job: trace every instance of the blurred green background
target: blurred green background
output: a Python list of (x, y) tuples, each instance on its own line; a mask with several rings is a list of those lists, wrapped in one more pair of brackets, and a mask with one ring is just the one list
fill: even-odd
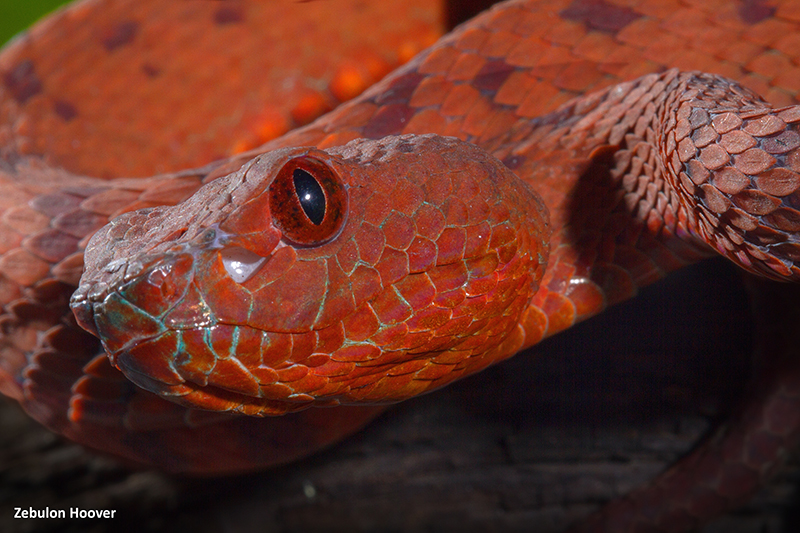
[(0, 0), (0, 44), (4, 43), (47, 13), (61, 5), (67, 3), (67, 0)]

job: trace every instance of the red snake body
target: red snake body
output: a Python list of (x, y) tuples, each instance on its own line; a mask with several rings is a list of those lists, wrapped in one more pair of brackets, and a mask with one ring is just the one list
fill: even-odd
[[(48, 427), (87, 445), (172, 471), (231, 472), (292, 460), (352, 432), (383, 409), (349, 404), (392, 402), (425, 392), (477, 371), (634, 295), (637, 289), (716, 250), (748, 270), (775, 280), (797, 279), (800, 150), (798, 86), (785, 71), (767, 77), (765, 62), (781, 62), (800, 72), (790, 38), (800, 18), (792, 1), (770, 6), (732, 3), (667, 9), (655, 1), (626, 6), (605, 2), (505, 2), (462, 26), (360, 96), (318, 120), (247, 153), (196, 169), (136, 180), (87, 178), (80, 162), (69, 162), (71, 171), (49, 167), (19, 131), (31, 131), (24, 105), (40, 93), (23, 47), (9, 49), (3, 57), (7, 126), (3, 173), (3, 331), (2, 388)], [(584, 526), (618, 532), (643, 526), (683, 531), (744, 500), (773, 469), (800, 434), (797, 359), (785, 330), (777, 327), (768, 346), (772, 366), (738, 423), (640, 491), (595, 516)], [(322, 182), (327, 204), (319, 223), (304, 219), (290, 184), (298, 169)], [(797, 301), (793, 289), (767, 290), (766, 309), (784, 308), (775, 325), (791, 324)], [(673, 50), (653, 33), (662, 26), (714, 49), (706, 55)], [(238, 280), (225, 265), (232, 259), (255, 266)], [(100, 336), (104, 350), (79, 328), (66, 307), (70, 297), (78, 324)], [(223, 411), (264, 416), (300, 412), (267, 420), (233, 417)], [(61, 117), (80, 112), (60, 102)], [(429, 132), (460, 139), (408, 136)], [(759, 91), (772, 105), (730, 78)], [(696, 68), (728, 76), (686, 72)], [(738, 45), (759, 42), (759, 50)]]

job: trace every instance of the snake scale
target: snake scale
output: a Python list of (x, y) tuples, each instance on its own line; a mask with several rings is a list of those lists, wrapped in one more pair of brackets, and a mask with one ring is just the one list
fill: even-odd
[[(168, 39), (167, 55), (123, 56), (135, 42), (151, 47), (165, 34), (148, 2), (85, 2), (56, 15), (7, 47), (0, 58), (2, 126), (0, 292), (3, 302), (0, 389), (46, 426), (88, 446), (173, 472), (222, 473), (251, 470), (300, 458), (355, 431), (393, 402), (427, 392), (500, 361), (627, 298), (669, 272), (719, 252), (754, 275), (787, 282), (799, 277), (800, 107), (795, 105), (800, 84), (800, 6), (795, 2), (675, 2), (588, 0), (510, 0), (465, 23), (363, 93), (311, 123), (280, 135), (345, 100), (434, 40), (430, 26), (411, 38), (394, 22), (378, 31), (397, 51), (387, 60), (361, 42), (352, 54), (372, 67), (339, 71), (324, 93), (311, 91), (289, 104), (290, 114), (263, 105), (249, 92), (229, 111), (239, 122), (219, 120), (195, 136), (203, 107), (219, 112), (226, 83), (178, 69), (177, 78), (197, 79), (197, 89), (220, 85), (223, 95), (197, 103), (169, 99), (169, 50), (179, 56), (193, 35)], [(795, 288), (758, 281), (766, 311), (780, 310), (762, 347), (769, 368), (738, 421), (654, 481), (576, 526), (590, 530), (688, 530), (746, 499), (798, 441), (800, 374), (788, 329), (797, 319)], [(80, 98), (114, 99), (141, 85), (142, 98), (163, 98), (166, 128), (157, 130), (135, 102), (120, 118), (99, 123), (132, 131), (127, 141), (107, 148), (100, 142), (114, 134), (83, 118)], [(180, 17), (207, 16), (232, 43), (259, 14), (254, 3), (178, 7)], [(41, 50), (76, 28), (86, 33), (88, 55), (48, 59)], [(66, 77), (62, 64), (108, 57), (111, 69), (84, 83)], [(240, 59), (231, 82), (270, 76)], [(211, 40), (180, 66), (200, 67), (220, 44)], [(95, 31), (90, 15), (113, 9), (115, 22)], [(120, 63), (133, 64), (136, 80), (114, 73)], [(312, 31), (301, 22), (289, 34)]]

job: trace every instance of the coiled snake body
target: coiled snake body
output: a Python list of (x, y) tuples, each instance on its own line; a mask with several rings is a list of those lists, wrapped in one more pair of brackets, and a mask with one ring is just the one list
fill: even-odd
[[(766, 57), (800, 68), (792, 46), (762, 26), (797, 28), (797, 8), (787, 1), (762, 11), (739, 3), (678, 10), (666, 16), (651, 1), (629, 8), (609, 2), (516, 0), (501, 4), (460, 27), (357, 98), (312, 123), (247, 152), (199, 168), (140, 179), (96, 179), (66, 150), (67, 171), (46, 164), (45, 144), (25, 137), (36, 128), (34, 109), (49, 101), (65, 123), (81, 115), (78, 103), (48, 93), (23, 41), (5, 51), (3, 182), (3, 328), (0, 385), (46, 426), (87, 445), (168, 470), (204, 473), (240, 471), (297, 459), (356, 430), (390, 403), (434, 389), (512, 355), (624, 299), (672, 270), (719, 252), (747, 270), (770, 279), (793, 281), (799, 276), (797, 189), (800, 184), (800, 107), (794, 106), (798, 88), (789, 75), (759, 76), (760, 62), (712, 59), (735, 54), (736, 35), (762, 38)], [(797, 370), (790, 342), (776, 342), (770, 355), (775, 367), (738, 425), (629, 498), (612, 505), (586, 525), (615, 531), (647, 523), (677, 530), (689, 528), (747, 497), (798, 438), (796, 381)], [(659, 54), (664, 43), (640, 41), (657, 27), (676, 27), (691, 14), (713, 22), (703, 44), (717, 39), (715, 54)], [(109, 54), (143, 35), (132, 21), (103, 36)], [(248, 11), (216, 11), (219, 26), (244, 23)], [(783, 321), (791, 322), (794, 288), (782, 291)], [(138, 70), (157, 80), (162, 67), (144, 60)], [(731, 78), (765, 89), (772, 105)], [(652, 513), (648, 503), (660, 497), (671, 503)], [(100, 161), (98, 174), (111, 174), (109, 161)], [(137, 173), (135, 156), (121, 172)], [(102, 339), (100, 348), (78, 325)], [(61, 16), (81, 19), (80, 8)], [(712, 497), (723, 503), (698, 508)]]

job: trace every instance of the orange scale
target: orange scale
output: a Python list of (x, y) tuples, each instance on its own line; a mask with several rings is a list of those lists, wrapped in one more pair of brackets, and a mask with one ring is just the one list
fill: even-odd
[(461, 291), (468, 279), (468, 275), (466, 267), (464, 263), (459, 261), (455, 263), (440, 265), (436, 268), (428, 272), (428, 275), (435, 286), (441, 297), (442, 293), (457, 289)]
[(404, 321), (413, 314), (413, 310), (409, 304), (402, 299), (391, 286), (381, 292), (372, 299), (369, 304), (373, 309), (380, 322), (385, 325), (392, 325)]
[(417, 332), (411, 332), (401, 337), (397, 337), (393, 343), (389, 343), (383, 347), (387, 350), (420, 351), (428, 351), (429, 347), (428, 344), (434, 336), (434, 331), (419, 331)]
[(592, 31), (575, 44), (572, 51), (575, 55), (584, 59), (588, 59), (597, 64), (606, 62), (608, 57), (618, 50), (622, 46), (618, 41), (608, 34), (600, 32)]
[(410, 318), (405, 323), (409, 331), (435, 330), (449, 321), (452, 316), (452, 312), (450, 309), (436, 306), (431, 306), (419, 310)]
[(797, 25), (790, 22), (780, 20), (774, 16), (766, 19), (748, 27), (741, 35), (745, 40), (754, 42), (764, 46), (770, 46), (782, 36), (791, 34), (797, 31)]
[(450, 173), (451, 179), (454, 185), (453, 196), (458, 198), (466, 203), (471, 201), (475, 196), (480, 194), (480, 185), (477, 180), (485, 177), (486, 173), (485, 167), (480, 164), (470, 164), (470, 162), (459, 162), (455, 162), (461, 166), (458, 171)]
[(509, 75), (495, 94), (494, 101), (497, 104), (512, 106), (519, 106), (525, 99), (537, 82), (527, 71), (520, 70), (513, 72)]
[(260, 385), (260, 397), (265, 398), (278, 400), (288, 398), (295, 392), (293, 388), (283, 383), (268, 383)]
[(116, 355), (113, 365), (120, 367), (125, 367), (128, 371), (145, 378), (149, 385), (155, 389), (162, 391), (169, 389), (169, 386), (180, 385), (184, 383), (184, 378), (174, 370), (173, 365), (179, 346), (179, 334), (171, 331), (159, 336), (157, 339), (136, 346)]
[(719, 52), (719, 57), (722, 59), (738, 65), (745, 65), (751, 61), (764, 51), (764, 47), (755, 43), (743, 40), (735, 40)]
[(461, 50), (467, 51), (465, 50), (479, 51), (487, 40), (492, 38), (493, 34), (485, 29), (480, 27), (473, 27), (464, 32), (455, 43), (455, 47)]
[(206, 329), (209, 334), (208, 338), (210, 346), (218, 358), (226, 359), (234, 355), (234, 338), (237, 333), (235, 326), (223, 325), (216, 325)]
[(266, 332), (264, 335), (261, 348), (262, 360), (262, 365), (273, 368), (283, 365), (289, 360), (291, 356), (293, 339), (292, 334), (288, 333)]
[(353, 239), (357, 246), (360, 260), (365, 263), (371, 265), (375, 265), (382, 255), (385, 245), (385, 234), (380, 228), (366, 222), (361, 224), (354, 236)]
[(436, 245), (428, 239), (417, 237), (414, 240), (406, 251), (408, 258), (409, 272), (414, 273), (423, 272), (435, 263), (437, 252)]
[(21, 234), (28, 235), (41, 231), (45, 231), (49, 228), (50, 222), (48, 217), (33, 210), (27, 207), (12, 208), (4, 213), (2, 221), (5, 226)]
[(734, 156), (734, 166), (740, 171), (746, 174), (752, 175), (756, 175), (767, 170), (776, 163), (776, 159), (765, 151), (758, 148), (751, 148), (738, 155)]
[[(482, 294), (484, 295), (470, 296), (468, 294), (464, 301), (457, 309), (454, 315), (458, 316), (459, 315), (471, 316), (474, 320), (482, 319), (496, 314), (495, 311), (485, 312), (490, 303), (492, 295)], [(502, 309), (506, 302), (500, 302), (499, 307), (495, 307), (495, 309)]]
[(485, 23), (485, 27), (493, 31), (513, 31), (519, 20), (522, 17), (526, 14), (525, 10), (521, 7), (517, 6), (510, 6), (506, 9), (490, 11), (488, 15), (488, 19)]
[(448, 121), (444, 130), (440, 134), (444, 136), (451, 136), (458, 137), (462, 135), (461, 126), (463, 121), (463, 117), (448, 117)]
[(250, 396), (257, 397), (261, 395), (261, 390), (259, 384), (253, 375), (237, 360), (233, 359), (218, 359), (214, 369), (209, 376), (209, 383), (213, 385), (230, 391), (244, 394)]
[(452, 365), (438, 364), (434, 364), (433, 362), (425, 367), (416, 372), (414, 376), (414, 380), (425, 381), (434, 381), (439, 380), (452, 373), (454, 369)]
[(413, 216), (416, 211), (422, 206), (425, 201), (425, 195), (422, 189), (416, 184), (409, 180), (399, 180), (392, 191), (390, 195), (392, 199), (391, 205), (395, 211), (402, 213), (408, 216)]
[(464, 261), (470, 278), (471, 279), (479, 279), (492, 274), (496, 272), (499, 263), (497, 255), (493, 252)]
[[(419, 207), (414, 216), (414, 221), (417, 235), (423, 238), (432, 240), (436, 239), (440, 235), (446, 224), (446, 220), (445, 215), (442, 210), (437, 204), (442, 204), (448, 196), (443, 196), (438, 198), (432, 198), (430, 194), (426, 194), (430, 203), (426, 203)], [(449, 195), (451, 191), (444, 191)]]
[(343, 347), (330, 355), (330, 360), (340, 362), (367, 363), (375, 361), (379, 359), (381, 354), (381, 350), (373, 344), (355, 344)]
[(505, 58), (506, 63), (519, 67), (531, 67), (537, 64), (541, 56), (549, 49), (550, 45), (537, 36), (534, 36), (519, 40), (514, 46)]
[(440, 353), (429, 360), (436, 365), (447, 367), (451, 367), (451, 373), (452, 371), (452, 366), (461, 363), (464, 359), (472, 355), (468, 352), (457, 350), (449, 350)]
[(410, 304), (415, 311), (417, 311), (431, 304), (436, 295), (437, 290), (427, 275), (409, 275), (400, 280), (395, 284), (395, 288), (400, 294), (403, 299)]
[(771, 80), (778, 76), (782, 72), (793, 67), (787, 57), (770, 50), (766, 50), (755, 57), (744, 65), (747, 70)]
[(549, 321), (548, 317), (541, 309), (533, 305), (529, 305), (523, 313), (519, 322), (523, 329), (525, 337), (523, 345), (519, 349), (523, 349), (534, 345), (541, 341), (544, 337), (546, 332), (548, 332)]
[(292, 396), (292, 400), (295, 401), (302, 399), (311, 401), (316, 399), (317, 395), (313, 393), (319, 393), (326, 387), (330, 385), (330, 381), (327, 377), (319, 376), (313, 374), (309, 374), (292, 383), (293, 388), (298, 391), (305, 391), (305, 394), (296, 394)]
[(537, 296), (541, 302), (538, 306), (548, 318), (548, 324), (547, 335), (549, 336), (568, 328), (574, 324), (576, 320), (576, 311), (573, 302), (563, 295), (551, 292), (545, 292), (541, 298), (537, 292)]
[(447, 264), (461, 260), (464, 256), (467, 236), (464, 228), (459, 227), (453, 228), (448, 226), (442, 233), (436, 241), (437, 251), (437, 265)]
[(368, 339), (374, 335), (380, 328), (380, 322), (377, 316), (373, 310), (369, 305), (363, 305), (355, 312), (343, 318), (342, 323), (344, 330), (344, 337), (349, 341), (360, 342)]
[(316, 376), (325, 376), (323, 377), (339, 376), (347, 374), (355, 368), (355, 364), (351, 362), (340, 362), (332, 360), (318, 367), (312, 368), (312, 374)]
[(376, 173), (370, 178), (369, 185), (369, 190), (364, 190), (358, 189), (350, 191), (351, 200), (353, 205), (354, 210), (357, 205), (361, 210), (360, 216), (362, 221), (375, 226), (381, 226), (392, 211), (392, 205), (391, 198), (392, 190), (396, 183), (396, 177), (387, 173)]
[(454, 316), (448, 323), (437, 329), (435, 333), (437, 337), (443, 338), (446, 343), (447, 341), (446, 337), (450, 337), (450, 343), (455, 339), (461, 339), (465, 334), (468, 329), (473, 323), (471, 316)]
[(336, 261), (343, 272), (351, 274), (356, 266), (358, 259), (358, 251), (356, 243), (353, 239), (349, 239), (342, 244), (336, 254)]
[(597, 285), (591, 281), (586, 279), (582, 279), (577, 283), (572, 283), (565, 295), (573, 303), (576, 315), (576, 320), (580, 320), (584, 318), (592, 315), (607, 307), (605, 295)]
[(356, 366), (349, 374), (327, 378), (328, 384), (324, 387), (316, 391), (318, 396), (329, 396), (345, 389), (353, 390), (360, 389), (377, 381), (383, 373), (385, 369), (380, 367), (362, 366)]
[(432, 50), (426, 57), (419, 66), (418, 71), (423, 74), (436, 74), (438, 73), (445, 74), (455, 62), (460, 54), (460, 51), (449, 46), (443, 46)]
[(457, 81), (469, 81), (474, 80), (476, 76), (480, 71), (482, 67), (486, 64), (486, 59), (478, 54), (462, 54), (447, 72), (447, 79)]
[(315, 329), (327, 327), (339, 321), (341, 317), (346, 316), (354, 310), (356, 305), (352, 292), (350, 284), (350, 279), (338, 266), (336, 262), (333, 258), (329, 258), (327, 271), (328, 275), (328, 285), (324, 300), (322, 304), (322, 308), (318, 315), (314, 325)]
[(464, 202), (458, 197), (454, 195), (447, 199), (441, 209), (444, 216), (445, 224), (448, 226), (465, 226), (468, 222), (468, 209)]
[(103, 215), (110, 216), (116, 213), (138, 198), (141, 193), (134, 191), (119, 189), (111, 189), (93, 195), (82, 201), (80, 205), (81, 209)]
[(425, 109), (416, 112), (403, 129), (403, 133), (415, 133), (422, 134), (434, 131), (440, 131), (444, 129), (446, 125), (446, 118), (441, 115), (436, 109)]
[(493, 114), (487, 124), (483, 132), (477, 140), (477, 144), (487, 143), (504, 135), (511, 130), (513, 126), (519, 119), (518, 115), (513, 111), (503, 109)]
[[(484, 221), (488, 218), (489, 209), (484, 202), (478, 201), (474, 201), (469, 207), (471, 221), (476, 220), (473, 224), (464, 228), (465, 234), (465, 257), (485, 257), (489, 252), (489, 244), (492, 230), (488, 223)], [(475, 204), (486, 207), (485, 211), (487, 215), (479, 218), (476, 214), (485, 212), (479, 207), (475, 208)], [(493, 253), (491, 257), (496, 257)]]
[(499, 273), (493, 272), (482, 278), (470, 278), (470, 280), (465, 287), (465, 291), (468, 298), (484, 295), (490, 292), (496, 288), (498, 283)]
[(298, 390), (294, 383), (298, 380), (308, 375), (310, 371), (308, 366), (300, 364), (293, 364), (285, 369), (276, 370), (279, 382), (285, 384), (291, 383), (290, 387), (294, 390)]
[(454, 86), (453, 82), (448, 80), (443, 76), (431, 76), (431, 77), (423, 79), (414, 91), (408, 103), (409, 106), (416, 108), (441, 105)]
[(395, 377), (396, 376), (402, 376), (414, 373), (428, 365), (428, 361), (423, 359), (418, 359), (405, 362), (394, 366), (387, 372), (387, 376)]
[(408, 216), (393, 210), (385, 221), (382, 227), (385, 231), (386, 243), (388, 246), (398, 250), (404, 250), (410, 245), (414, 238), (416, 233), (416, 228), (413, 220)]
[[(408, 327), (405, 321), (392, 325), (383, 327), (371, 337), (371, 341), (377, 345), (382, 347), (390, 345), (397, 342), (397, 340), (408, 334)], [(392, 362), (402, 356), (396, 354), (388, 353), (388, 358), (386, 352), (376, 359), (369, 364), (378, 365)]]
[(446, 117), (463, 117), (473, 109), (481, 99), (481, 94), (479, 90), (467, 84), (454, 85), (442, 103), (439, 112)]
[(250, 373), (253, 375), (260, 385), (263, 393), (264, 385), (278, 383), (278, 373), (274, 369), (263, 366), (249, 368)]
[(324, 364), (331, 359), (331, 355), (320, 353), (316, 353), (318, 354), (313, 354), (308, 357), (300, 362), (304, 366), (311, 368), (320, 366)]
[(515, 242), (517, 238), (517, 232), (507, 224), (502, 224), (494, 227), (492, 230), (491, 239), (489, 244), (489, 248), (494, 249), (498, 249), (504, 245)]
[(292, 346), (291, 361), (302, 361), (311, 355), (316, 349), (315, 343), (316, 337), (314, 331), (306, 333), (292, 333)]
[(408, 262), (408, 258), (404, 252), (387, 247), (384, 250), (380, 260), (375, 264), (375, 268), (380, 275), (381, 281), (384, 286), (388, 286), (403, 278), (408, 275), (409, 271)]
[(352, 292), (357, 305), (370, 299), (383, 289), (381, 281), (380, 274), (373, 268), (363, 265), (359, 265), (352, 274), (351, 281)]
[(552, 82), (556, 87), (569, 91), (578, 92), (584, 90), (590, 90), (600, 84), (606, 77), (605, 73), (599, 69), (598, 65), (590, 61), (574, 61), (565, 68), (554, 78)]
[(175, 361), (175, 365), (179, 373), (188, 380), (201, 385), (206, 385), (208, 381), (208, 375), (214, 367), (218, 357), (205, 341), (205, 330), (199, 329), (189, 329), (181, 331), (181, 337), (182, 349), (177, 356)]

